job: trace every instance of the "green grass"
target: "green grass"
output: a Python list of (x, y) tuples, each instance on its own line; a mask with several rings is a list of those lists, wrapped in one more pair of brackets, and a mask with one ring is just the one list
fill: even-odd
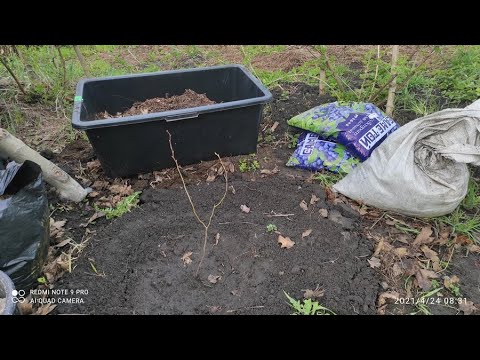
[(95, 205), (95, 210), (105, 213), (106, 218), (109, 219), (122, 216), (133, 208), (137, 206), (139, 201), (139, 196), (142, 192), (138, 191), (120, 201), (113, 209), (112, 207), (106, 208), (100, 208)]
[(311, 299), (297, 300), (293, 298), (287, 293), (284, 291), (285, 295), (289, 301), (289, 304), (295, 312), (291, 315), (337, 315), (333, 311), (321, 305), (316, 301), (312, 301)]
[(321, 172), (317, 172), (313, 177), (313, 180), (315, 180), (319, 182), (323, 187), (328, 188), (332, 187), (333, 185), (343, 178), (343, 175), (339, 174), (332, 173), (325, 171)]
[(478, 184), (472, 179), (470, 179), (468, 186), (467, 194), (462, 203), (462, 205), (465, 209), (470, 210), (471, 210), (480, 205), (480, 188)]
[(452, 227), (452, 232), (457, 234), (464, 235), (471, 239), (474, 243), (480, 244), (480, 215), (478, 211), (476, 213), (471, 215), (462, 210), (460, 205), (455, 211), (448, 215), (436, 218), (439, 222), (448, 225)]

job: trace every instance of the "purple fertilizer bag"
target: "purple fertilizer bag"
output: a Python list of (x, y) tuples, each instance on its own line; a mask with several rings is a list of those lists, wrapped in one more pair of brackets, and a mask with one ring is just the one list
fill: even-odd
[(322, 169), (337, 173), (347, 174), (359, 164), (359, 160), (353, 156), (346, 150), (344, 146), (336, 143), (319, 139), (319, 135), (311, 132), (305, 131), (299, 138), (297, 148), (289, 160), (286, 165), (312, 171), (318, 171)]
[(386, 138), (390, 134), (399, 128), (398, 124), (394, 120), (387, 116), (378, 108), (374, 105), (369, 103), (349, 102), (335, 102), (327, 104), (321, 105), (311, 109), (294, 117), (287, 122), (290, 125), (319, 134), (323, 138), (336, 142), (345, 146), (353, 155), (357, 156), (363, 161), (369, 157), (374, 149), (380, 145)]

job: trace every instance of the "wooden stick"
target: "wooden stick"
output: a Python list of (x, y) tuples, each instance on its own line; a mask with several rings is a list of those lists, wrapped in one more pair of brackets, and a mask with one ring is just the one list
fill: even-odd
[(325, 70), (321, 69), (320, 72), (319, 79), (320, 77), (319, 86), (319, 95), (324, 95), (325, 93), (325, 89), (326, 75)]
[(88, 77), (90, 77), (90, 73), (88, 69), (88, 67), (82, 54), (78, 45), (75, 45), (73, 46), (76, 53), (78, 59), (80, 63), (85, 75)]
[[(386, 113), (388, 116), (392, 116), (394, 108), (394, 100), (396, 88), (396, 76), (392, 81), (389, 89), (388, 94), (386, 109)], [(399, 52), (399, 45), (393, 45), (392, 50), (392, 56), (391, 73), (394, 74), (396, 73), (396, 70)]]
[(41, 167), (43, 176), (46, 182), (55, 187), (62, 198), (76, 202), (81, 202), (89, 192), (64, 171), (56, 165), (48, 160), (4, 129), (0, 128), (0, 154), (4, 154), (18, 163), (22, 163), (26, 160), (30, 160), (36, 163)]

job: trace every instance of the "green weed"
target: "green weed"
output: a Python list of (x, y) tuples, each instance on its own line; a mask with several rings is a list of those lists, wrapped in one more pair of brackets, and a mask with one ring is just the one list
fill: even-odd
[(453, 233), (465, 235), (469, 238), (476, 243), (480, 243), (479, 237), (480, 231), (480, 216), (477, 211), (477, 213), (473, 215), (466, 214), (459, 206), (455, 211), (448, 215), (436, 218), (440, 222), (451, 226)]
[(269, 224), (266, 226), (266, 230), (268, 233), (272, 233), (276, 231), (277, 231), (277, 226), (274, 224)]
[(332, 186), (343, 178), (343, 175), (339, 174), (332, 173), (325, 171), (324, 172), (320, 172), (316, 173), (313, 177), (313, 180), (315, 180), (319, 182), (323, 187), (328, 188), (332, 187)]
[(250, 158), (244, 158), (239, 161), (239, 169), (242, 173), (245, 172), (252, 172), (256, 170), (260, 169), (260, 165), (258, 161), (255, 157), (257, 155), (253, 154), (252, 154)]
[(310, 299), (304, 299), (303, 301), (294, 299), (290, 296), (284, 291), (285, 295), (289, 301), (289, 305), (293, 308), (294, 312), (292, 315), (337, 315), (333, 311), (321, 305), (317, 301), (313, 301)]
[(109, 219), (122, 216), (133, 208), (137, 206), (141, 192), (138, 191), (120, 201), (113, 209), (112, 207), (106, 208), (98, 208), (95, 204), (95, 210), (105, 213), (106, 218)]

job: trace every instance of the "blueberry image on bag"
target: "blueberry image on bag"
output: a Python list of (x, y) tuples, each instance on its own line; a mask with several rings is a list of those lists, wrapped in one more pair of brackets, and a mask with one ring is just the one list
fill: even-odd
[(374, 105), (369, 103), (353, 102), (332, 102), (334, 103), (324, 104), (311, 109), (294, 117), (288, 121), (289, 125), (293, 126), (319, 134), (323, 139), (336, 142), (343, 145), (354, 155), (358, 157), (363, 161), (369, 157), (374, 149), (380, 145), (390, 134), (399, 128), (398, 124), (392, 119), (384, 114), (379, 108)]
[(337, 173), (347, 174), (360, 163), (359, 159), (355, 158), (344, 146), (336, 143), (320, 139), (319, 135), (308, 131), (300, 135), (297, 148), (287, 162), (286, 166), (295, 167), (312, 171), (318, 171), (322, 169)]

